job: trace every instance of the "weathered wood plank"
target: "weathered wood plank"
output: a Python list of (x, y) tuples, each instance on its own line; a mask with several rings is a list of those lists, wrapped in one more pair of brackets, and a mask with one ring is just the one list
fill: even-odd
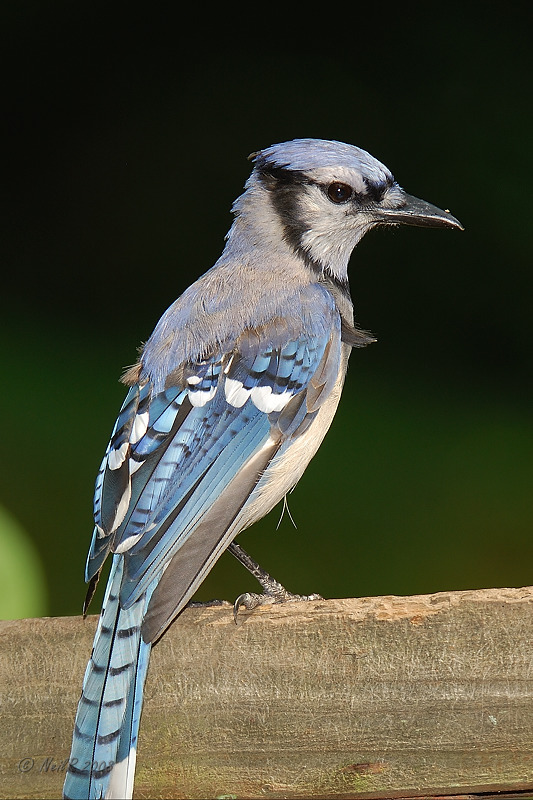
[[(236, 627), (229, 606), (187, 609), (153, 651), (141, 729), (136, 788), (138, 798), (384, 798), (453, 796), (533, 796), (533, 588), (441, 593), (427, 596), (363, 598), (289, 604), (243, 612)], [(96, 617), (26, 620), (0, 623), (0, 798), (52, 798), (60, 796), (76, 704), (96, 622)]]

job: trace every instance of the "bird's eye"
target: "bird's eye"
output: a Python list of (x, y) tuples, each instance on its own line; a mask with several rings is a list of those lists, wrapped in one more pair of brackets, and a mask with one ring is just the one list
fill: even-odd
[(335, 203), (338, 204), (344, 203), (351, 199), (353, 192), (352, 187), (347, 184), (340, 182), (332, 182), (327, 188), (327, 194), (330, 200)]

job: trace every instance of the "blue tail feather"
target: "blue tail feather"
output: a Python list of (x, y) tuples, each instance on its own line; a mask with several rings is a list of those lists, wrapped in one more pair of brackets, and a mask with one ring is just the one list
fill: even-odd
[(64, 797), (73, 800), (86, 800), (90, 798), (128, 798), (132, 796), (138, 728), (141, 714), (143, 689), (150, 655), (151, 646), (141, 639), (141, 624), (147, 607), (148, 597), (145, 593), (126, 611), (119, 606), (119, 596), (123, 570), (123, 558), (115, 555), (94, 642), (92, 654), (86, 670), (75, 723), (70, 760), (64, 787)]

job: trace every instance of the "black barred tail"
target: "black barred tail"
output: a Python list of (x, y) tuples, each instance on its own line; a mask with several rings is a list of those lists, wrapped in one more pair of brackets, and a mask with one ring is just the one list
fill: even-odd
[(87, 800), (91, 798), (132, 798), (138, 730), (142, 705), (143, 688), (149, 660), (151, 646), (141, 639), (141, 626), (147, 603), (147, 597), (144, 593), (128, 610), (120, 609), (119, 597), (123, 566), (123, 557), (115, 555), (91, 656), (86, 670), (75, 722), (70, 760), (64, 787), (64, 797), (73, 800)]

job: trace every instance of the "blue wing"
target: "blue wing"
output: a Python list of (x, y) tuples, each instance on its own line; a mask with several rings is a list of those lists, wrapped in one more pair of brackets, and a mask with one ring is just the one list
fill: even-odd
[[(195, 587), (195, 572), (214, 549), (249, 496), (262, 472), (283, 442), (300, 434), (311, 422), (338, 376), (340, 357), (340, 326), (338, 322), (326, 334), (312, 336), (306, 333), (279, 345), (279, 326), (242, 334), (232, 351), (215, 353), (211, 357), (181, 365), (173, 374), (165, 390), (153, 396), (149, 382), (132, 387), (121, 410), (97, 479), (95, 498), (95, 531), (87, 565), (87, 580), (97, 574), (108, 550), (124, 554), (125, 565), (120, 597), (123, 609), (134, 603), (194, 534), (197, 543), (188, 545), (189, 551), (182, 578), (174, 588), (176, 609), (188, 601)], [(249, 463), (255, 463), (244, 485), (232, 486)], [(210, 533), (203, 542), (206, 518), (210, 519)], [(212, 513), (217, 504), (221, 506), (215, 520)], [(200, 538), (207, 551), (202, 556)], [(266, 458), (257, 460), (257, 455), (263, 451)]]

